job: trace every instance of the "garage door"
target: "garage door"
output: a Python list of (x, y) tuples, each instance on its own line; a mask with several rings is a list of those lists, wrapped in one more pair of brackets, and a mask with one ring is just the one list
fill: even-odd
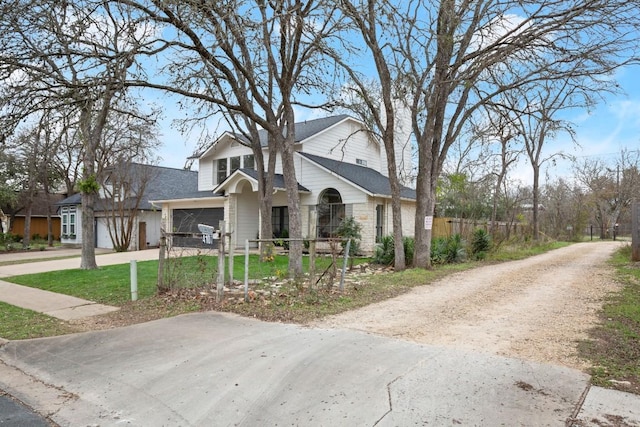
[[(204, 245), (201, 237), (194, 237), (193, 234), (199, 234), (198, 224), (203, 224), (212, 226), (217, 229), (220, 221), (224, 220), (224, 208), (203, 208), (199, 209), (176, 209), (172, 211), (174, 232), (173, 245), (183, 247), (201, 247), (205, 246), (209, 247), (212, 245)], [(217, 248), (218, 242), (214, 241), (212, 246)]]

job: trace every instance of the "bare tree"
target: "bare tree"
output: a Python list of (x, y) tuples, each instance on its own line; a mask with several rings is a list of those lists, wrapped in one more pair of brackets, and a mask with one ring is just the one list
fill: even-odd
[(81, 269), (96, 269), (94, 242), (94, 211), (98, 184), (96, 174), (96, 153), (114, 101), (125, 95), (125, 82), (138, 54), (148, 53), (144, 40), (149, 30), (144, 21), (134, 21), (124, 8), (115, 7), (102, 0), (87, 0), (72, 2), (42, 1), (36, 2), (13, 0), (4, 2), (3, 18), (0, 22), (0, 35), (3, 40), (3, 49), (0, 55), (0, 81), (4, 82), (0, 99), (4, 129), (12, 130), (28, 117), (43, 111), (74, 110), (77, 118), (78, 134), (83, 145), (82, 178), (77, 184), (82, 194), (82, 223), (83, 239)]
[(558, 178), (552, 182), (548, 183), (542, 188), (541, 195), (541, 200), (545, 207), (545, 214), (541, 226), (545, 233), (557, 239), (580, 240), (589, 223), (589, 219), (590, 215), (588, 203), (588, 195), (578, 186), (563, 178)]
[(543, 164), (554, 161), (558, 157), (566, 156), (562, 153), (556, 152), (548, 154), (543, 154), (548, 140), (553, 138), (562, 132), (566, 132), (575, 141), (574, 131), (570, 123), (559, 118), (559, 114), (566, 110), (577, 107), (586, 107), (592, 104), (589, 95), (585, 92), (586, 88), (575, 84), (570, 81), (550, 80), (538, 83), (532, 87), (524, 87), (510, 93), (513, 101), (511, 105), (517, 105), (514, 123), (520, 134), (524, 143), (524, 149), (528, 157), (533, 173), (533, 187), (532, 212), (533, 240), (539, 240), (539, 225), (540, 171)]
[(139, 213), (140, 206), (144, 198), (147, 187), (156, 177), (157, 171), (149, 165), (137, 164), (129, 160), (118, 161), (105, 172), (106, 178), (102, 187), (105, 197), (100, 201), (106, 216), (107, 229), (115, 251), (125, 253), (131, 246), (134, 230)]
[[(489, 152), (484, 155), (484, 160), (492, 158), (490, 164), (492, 168), (491, 174), (495, 177), (492, 199), (491, 226), (491, 233), (495, 238), (498, 228), (498, 209), (501, 193), (510, 168), (516, 163), (523, 150), (519, 145), (519, 132), (514, 125), (512, 114), (516, 108), (501, 108), (501, 103), (495, 104), (491, 102), (486, 104), (478, 111), (479, 123), (472, 123), (474, 136), (481, 141), (482, 146), (487, 147)], [(506, 102), (507, 98), (501, 101)]]
[[(279, 0), (268, 2), (257, 0), (237, 0), (222, 2), (181, 1), (177, 2), (120, 0), (138, 8), (142, 16), (176, 32), (176, 37), (169, 41), (174, 56), (164, 71), (172, 77), (170, 82), (141, 81), (140, 85), (152, 87), (185, 96), (196, 104), (201, 115), (206, 118), (221, 112), (233, 128), (253, 151), (256, 162), (261, 208), (261, 237), (270, 238), (272, 234), (271, 225), (272, 189), (276, 156), (280, 155), (287, 194), (290, 234), (294, 240), (290, 243), (289, 272), (294, 277), (302, 273), (302, 227), (300, 211), (300, 201), (295, 173), (294, 155), (296, 139), (294, 105), (303, 104), (308, 94), (325, 87), (326, 82), (319, 77), (324, 73), (331, 73), (330, 65), (323, 55), (330, 47), (328, 39), (334, 30), (335, 4), (326, 0), (303, 1), (297, 0)], [(265, 132), (269, 152), (268, 163), (264, 159), (260, 129)]]
[(361, 37), (370, 54), (375, 66), (376, 80), (374, 85), (367, 76), (358, 72), (358, 66), (342, 53), (335, 58), (346, 71), (350, 78), (350, 82), (343, 90), (350, 92), (346, 98), (352, 102), (342, 103), (368, 124), (375, 137), (382, 141), (386, 156), (391, 195), (393, 234), (395, 252), (394, 267), (396, 271), (404, 270), (406, 265), (402, 227), (402, 208), (400, 195), (401, 189), (398, 167), (399, 160), (396, 156), (397, 144), (409, 141), (397, 141), (401, 136), (396, 134), (398, 129), (396, 119), (398, 109), (403, 107), (403, 94), (399, 89), (399, 77), (393, 74), (393, 45), (389, 43), (391, 33), (398, 30), (400, 17), (390, 3), (373, 0), (361, 1), (342, 0), (339, 5)]
[(31, 236), (31, 220), (33, 205), (37, 198), (47, 200), (48, 234), (47, 238), (49, 246), (53, 245), (52, 233), (53, 235), (51, 213), (49, 208), (50, 190), (61, 178), (55, 174), (54, 169), (50, 166), (57, 150), (57, 141), (51, 130), (48, 115), (43, 115), (38, 123), (20, 131), (15, 137), (9, 137), (10, 144), (13, 144), (21, 169), (21, 186), (19, 199), (22, 205), (17, 208), (24, 212), (25, 218), (23, 234), (23, 247), (29, 247)]
[(402, 14), (410, 25), (407, 32), (399, 34), (396, 48), (402, 61), (408, 95), (411, 100), (414, 133), (418, 147), (418, 159), (415, 264), (421, 267), (430, 267), (431, 230), (423, 226), (423, 219), (434, 213), (437, 180), (451, 145), (458, 139), (470, 118), (480, 107), (500, 94), (542, 81), (575, 79), (590, 82), (595, 92), (611, 82), (599, 78), (608, 74), (617, 67), (635, 60), (636, 39), (632, 35), (638, 24), (636, 3), (623, 1), (592, 0), (576, 4), (553, 0), (532, 3), (519, 1), (493, 1), (479, 2), (444, 0), (434, 3), (416, 0), (404, 3)]
[(632, 200), (640, 197), (640, 151), (623, 150), (614, 162), (607, 162), (602, 159), (585, 158), (580, 162), (574, 163), (574, 173), (578, 182), (587, 193), (590, 200), (590, 204), (594, 210), (593, 219), (599, 227), (601, 239), (606, 238), (609, 232), (613, 231), (623, 211), (631, 206)]

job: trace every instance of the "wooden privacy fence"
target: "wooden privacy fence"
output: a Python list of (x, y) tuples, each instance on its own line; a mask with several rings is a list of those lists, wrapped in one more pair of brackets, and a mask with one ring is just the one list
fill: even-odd
[[(476, 229), (481, 228), (489, 232), (492, 230), (492, 222), (484, 220), (477, 220), (443, 217), (437, 217), (433, 219), (432, 238), (449, 237), (458, 234), (467, 239)], [(507, 236), (510, 235), (522, 235), (525, 231), (525, 225), (520, 223), (496, 222), (496, 233)]]
[[(48, 233), (48, 223), (46, 217), (35, 217), (31, 217), (30, 231), (31, 237), (38, 234), (42, 239), (47, 239)], [(24, 233), (25, 217), (17, 217), (11, 222), (10, 229), (10, 233), (22, 236)], [(55, 241), (60, 239), (61, 226), (60, 223), (61, 219), (58, 217), (52, 217), (52, 234)]]

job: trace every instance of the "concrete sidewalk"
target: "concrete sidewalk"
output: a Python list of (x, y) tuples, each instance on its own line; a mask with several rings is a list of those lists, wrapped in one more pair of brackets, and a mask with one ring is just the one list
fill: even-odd
[[(64, 320), (73, 320), (107, 313), (118, 310), (118, 308), (70, 296), (19, 285), (0, 280), (0, 301), (19, 307), (43, 313)], [(28, 252), (5, 254), (0, 258), (0, 262), (9, 261), (18, 263), (0, 266), (0, 278), (4, 278), (24, 274), (40, 273), (52, 271), (75, 269), (80, 268), (80, 249), (60, 249), (34, 253)], [(158, 259), (158, 249), (149, 249), (149, 250), (119, 253), (99, 251), (96, 257), (97, 266), (103, 266), (129, 263), (132, 260), (141, 261)], [(42, 261), (32, 261), (34, 254), (43, 257), (69, 257)]]

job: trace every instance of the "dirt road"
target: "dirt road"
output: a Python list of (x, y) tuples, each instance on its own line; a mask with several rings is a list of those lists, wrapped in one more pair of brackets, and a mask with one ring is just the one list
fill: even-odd
[(588, 365), (576, 356), (576, 343), (587, 337), (586, 332), (597, 320), (597, 312), (607, 294), (618, 289), (618, 285), (612, 280), (612, 270), (605, 263), (615, 249), (621, 246), (619, 242), (588, 242), (574, 245), (523, 260), (487, 266), (452, 275), (431, 285), (419, 287), (405, 295), (357, 310), (326, 318), (314, 326), (348, 328), (422, 343), (452, 346), (584, 369)]

